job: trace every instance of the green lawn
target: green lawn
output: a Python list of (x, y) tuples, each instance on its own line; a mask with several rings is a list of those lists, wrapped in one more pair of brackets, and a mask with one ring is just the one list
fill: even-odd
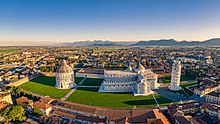
[[(133, 96), (133, 94), (131, 93), (100, 93), (98, 92), (98, 88), (78, 88), (67, 100), (67, 101), (90, 105), (97, 106), (107, 107), (120, 108), (132, 108), (135, 106), (138, 108), (152, 108), (156, 106), (156, 104), (154, 100), (152, 95), (146, 96)], [(155, 96), (158, 97), (159, 103), (161, 102), (163, 105), (163, 103), (166, 104), (173, 101), (170, 101), (166, 99), (159, 96)]]
[(168, 90), (171, 92), (182, 95), (183, 96), (187, 96), (187, 93), (186, 95), (182, 89), (178, 91), (176, 91)]
[(160, 106), (166, 106), (171, 105), (169, 104), (173, 102), (173, 101), (165, 98), (161, 96), (157, 95), (159, 94), (154, 94), (154, 95), (158, 102)]
[(187, 88), (185, 87), (192, 85), (197, 84), (197, 81), (195, 81), (191, 82), (182, 83), (179, 85), (183, 88)]
[(194, 80), (196, 78), (193, 78), (189, 75), (182, 75), (181, 77), (181, 81), (185, 81)]
[(78, 84), (85, 78), (83, 77), (75, 77), (75, 83)]
[[(183, 81), (194, 80), (194, 78), (193, 78), (188, 75), (182, 75), (181, 77), (181, 81)], [(162, 80), (163, 83), (168, 84), (166, 83), (171, 83), (171, 77), (170, 76), (168, 77), (164, 77)]]
[(58, 89), (54, 87), (56, 82), (55, 79), (55, 77), (51, 77), (41, 76), (39, 77), (38, 77), (19, 86), (20, 87), (25, 90), (39, 94), (47, 96), (45, 95), (47, 95), (53, 98), (61, 99), (59, 98), (61, 98), (71, 90), (69, 89), (64, 89), (66, 90)]
[(163, 83), (166, 84), (171, 83), (171, 77), (164, 77), (162, 80)]
[(190, 96), (194, 95), (194, 92), (193, 92), (186, 88), (184, 88), (184, 91)]
[(83, 83), (82, 85), (85, 86), (100, 86), (103, 81), (103, 79), (89, 78), (87, 78)]

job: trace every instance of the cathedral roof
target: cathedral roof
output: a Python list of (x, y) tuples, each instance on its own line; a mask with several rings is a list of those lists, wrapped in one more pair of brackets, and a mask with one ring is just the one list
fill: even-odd
[(73, 69), (69, 66), (65, 60), (62, 60), (61, 64), (58, 68), (56, 72), (59, 73), (72, 73), (73, 71)]

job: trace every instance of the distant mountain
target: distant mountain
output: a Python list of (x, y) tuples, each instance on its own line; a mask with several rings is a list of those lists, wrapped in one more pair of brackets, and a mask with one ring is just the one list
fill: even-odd
[(214, 38), (216, 39), (212, 39), (204, 41), (177, 41), (173, 39), (169, 39), (167, 40), (168, 39), (156, 40), (144, 41), (140, 41), (136, 43), (129, 45), (132, 46), (220, 46), (220, 38)]
[(119, 42), (107, 41), (98, 40), (90, 41), (82, 41), (70, 42), (66, 42), (58, 45), (61, 46), (220, 46), (220, 38), (213, 38), (215, 39), (211, 39), (204, 41), (177, 41), (173, 39), (168, 39), (154, 40), (146, 41), (132, 42), (126, 41), (128, 42), (123, 42), (117, 41)]
[(122, 46), (129, 45), (135, 42), (120, 42), (106, 41), (99, 40), (95, 40), (93, 41), (83, 41), (69, 42), (63, 43), (58, 45), (63, 46)]

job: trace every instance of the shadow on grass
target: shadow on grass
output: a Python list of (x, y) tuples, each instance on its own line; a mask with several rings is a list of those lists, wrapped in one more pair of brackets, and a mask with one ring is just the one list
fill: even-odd
[(56, 83), (56, 81), (55, 77), (54, 77), (40, 76), (30, 81), (32, 82), (41, 84), (54, 87)]
[(161, 98), (156, 98), (159, 104), (169, 104), (174, 101), (167, 99), (163, 98), (159, 97)]
[[(78, 90), (92, 92), (98, 92), (99, 90), (99, 88), (93, 88), (89, 87), (89, 88), (84, 87), (80, 87), (76, 89)], [(132, 92), (101, 92), (99, 93), (106, 94), (132, 94)]]
[(142, 100), (133, 100), (122, 102), (128, 105), (155, 105), (156, 104), (153, 98), (152, 99)]

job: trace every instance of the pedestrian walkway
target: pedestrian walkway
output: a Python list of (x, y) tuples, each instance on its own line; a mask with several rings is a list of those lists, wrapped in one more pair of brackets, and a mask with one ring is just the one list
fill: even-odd
[(71, 90), (71, 91), (67, 93), (64, 97), (61, 98), (61, 100), (65, 100), (78, 88), (86, 79), (85, 77), (77, 86), (72, 89)]
[(180, 95), (175, 93), (170, 92), (167, 87), (162, 87), (159, 89), (154, 91), (156, 92), (156, 93), (163, 97), (174, 101), (186, 100), (190, 99), (185, 96)]
[(160, 107), (158, 102), (153, 93), (153, 97), (156, 103), (157, 107)]

